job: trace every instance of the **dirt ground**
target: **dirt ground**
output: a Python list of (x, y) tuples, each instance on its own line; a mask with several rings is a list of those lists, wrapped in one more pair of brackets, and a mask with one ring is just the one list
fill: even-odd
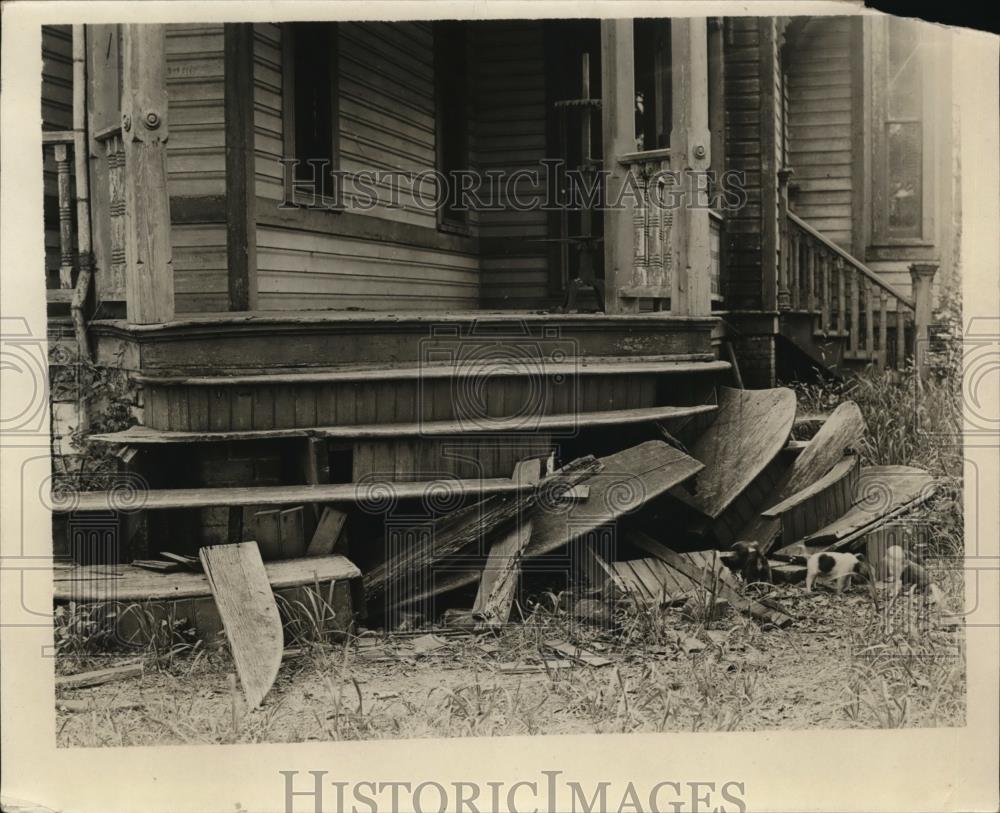
[[(347, 643), (311, 647), (285, 658), (276, 683), (260, 709), (248, 712), (234, 683), (233, 666), (226, 651), (184, 653), (167, 662), (148, 661), (143, 676), (97, 687), (61, 692), (56, 700), (87, 701), (85, 711), (57, 711), (57, 741), (60, 746), (111, 746), (182, 743), (284, 742), (319, 740), (661, 731), (864, 728), (963, 726), (966, 691), (964, 628), (952, 613), (962, 606), (960, 582), (946, 589), (948, 607), (928, 610), (918, 597), (889, 602), (883, 586), (876, 606), (868, 590), (857, 586), (841, 597), (823, 589), (809, 595), (800, 585), (775, 586), (772, 593), (798, 621), (784, 630), (767, 628), (728, 609), (709, 622), (686, 619), (679, 607), (618, 614), (617, 629), (601, 629), (575, 620), (554, 602), (528, 608), (527, 618), (497, 634), (440, 634), (433, 651), (419, 652), (418, 634), (380, 636), (369, 634)], [(611, 663), (599, 666), (559, 663), (541, 645), (553, 639), (570, 640)], [(58, 671), (68, 673), (126, 662), (126, 656), (59, 660)]]

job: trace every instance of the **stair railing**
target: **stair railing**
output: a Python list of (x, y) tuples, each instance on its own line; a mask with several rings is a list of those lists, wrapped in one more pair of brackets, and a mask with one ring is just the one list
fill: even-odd
[(844, 359), (876, 364), (879, 369), (901, 369), (910, 358), (924, 374), (931, 308), (931, 286), (937, 266), (930, 264), (914, 264), (910, 266), (914, 297), (909, 297), (791, 211), (787, 204), (787, 185), (790, 171), (779, 171), (780, 240), (778, 305), (780, 310), (804, 312), (812, 315), (814, 335), (822, 338), (841, 337), (845, 340)]

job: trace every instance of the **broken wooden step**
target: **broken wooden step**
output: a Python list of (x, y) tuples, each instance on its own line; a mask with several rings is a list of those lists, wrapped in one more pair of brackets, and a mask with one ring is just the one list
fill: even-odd
[(934, 478), (925, 470), (908, 466), (868, 466), (861, 469), (851, 506), (845, 514), (794, 544), (781, 547), (778, 552), (786, 557), (807, 557), (817, 552), (845, 550), (853, 543), (899, 516), (913, 510), (931, 498), (936, 488)]
[(301, 437), (348, 440), (388, 439), (406, 437), (445, 437), (500, 433), (525, 434), (649, 423), (687, 418), (716, 411), (715, 404), (689, 406), (666, 406), (646, 408), (573, 413), (510, 418), (479, 418), (472, 420), (423, 421), (410, 423), (358, 424), (233, 431), (176, 431), (137, 426), (118, 432), (89, 435), (88, 441), (131, 445), (146, 444), (225, 442)]

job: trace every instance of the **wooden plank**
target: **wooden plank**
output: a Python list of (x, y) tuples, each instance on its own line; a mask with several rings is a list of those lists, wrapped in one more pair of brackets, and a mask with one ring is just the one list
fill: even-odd
[(256, 541), (263, 559), (269, 561), (276, 560), (282, 558), (280, 518), (280, 511), (276, 510), (260, 511), (255, 514), (255, 523)]
[(838, 482), (859, 466), (859, 459), (853, 455), (848, 455), (840, 461), (825, 475), (803, 489), (793, 494), (772, 507), (761, 512), (761, 515), (768, 518), (779, 517), (815, 496), (834, 483)]
[[(771, 509), (824, 477), (843, 460), (845, 455), (859, 449), (865, 430), (865, 422), (860, 410), (853, 401), (844, 401), (823, 422), (811, 441), (798, 456), (773, 492), (773, 497), (764, 510)], [(757, 541), (766, 553), (781, 530), (780, 520), (776, 517), (761, 515), (750, 521), (737, 536), (740, 541)]]
[(309, 543), (306, 553), (307, 556), (323, 556), (331, 554), (342, 534), (347, 517), (345, 512), (326, 505)]
[[(782, 611), (746, 597), (740, 593), (733, 577), (723, 565), (716, 552), (712, 551), (712, 566), (709, 571), (708, 578), (717, 579), (717, 594), (729, 602), (735, 609), (774, 624), (779, 627), (785, 627), (792, 623), (792, 617)], [(659, 558), (672, 568), (696, 583), (704, 587), (704, 569), (693, 561), (670, 549), (643, 533), (631, 528), (625, 536), (628, 540), (644, 551)]]
[[(662, 361), (645, 357), (597, 359), (582, 357), (557, 363), (546, 358), (521, 362), (516, 359), (504, 360), (502, 364), (470, 361), (457, 364), (365, 366), (348, 366), (291, 373), (274, 373), (236, 374), (229, 376), (197, 376), (135, 375), (139, 383), (164, 386), (241, 386), (378, 381), (424, 381), (436, 379), (496, 377), (585, 376), (655, 375), (680, 375), (721, 372), (731, 369), (728, 361)], [(628, 365), (627, 371), (623, 371), (623, 363)]]
[(856, 489), (860, 471), (858, 457), (849, 456), (833, 467), (828, 474), (782, 503), (767, 513), (780, 519), (782, 543), (788, 545), (814, 532), (843, 514)]
[[(423, 436), (459, 436), (474, 433), (525, 432), (525, 422), (520, 419), (513, 420), (485, 418), (477, 421), (443, 421), (407, 423), (365, 424), (328, 427), (289, 427), (271, 430), (192, 432), (175, 432), (136, 426), (121, 432), (90, 435), (90, 441), (129, 444), (215, 442), (296, 437), (308, 437), (336, 439), (372, 439)], [(715, 405), (669, 406), (639, 409), (538, 416), (530, 421), (530, 430), (536, 432), (645, 423), (689, 417), (716, 411)]]
[(111, 682), (141, 676), (143, 672), (143, 663), (135, 663), (126, 665), (68, 675), (58, 675), (55, 679), (55, 688), (60, 689), (72, 689), (83, 688), (100, 685)]
[[(397, 499), (410, 499), (424, 497), (430, 487), (443, 496), (480, 496), (515, 493), (526, 489), (507, 478), (464, 479), (444, 477), (438, 480), (401, 483), (350, 483), (323, 485), (232, 487), (189, 489), (165, 489), (148, 491), (143, 496), (142, 508), (146, 510), (162, 510), (176, 508), (202, 508), (224, 506), (283, 505), (302, 503), (355, 503), (368, 501), (371, 497), (370, 490), (375, 487), (391, 487)], [(114, 511), (122, 510), (115, 492), (84, 492), (79, 494), (71, 506), (53, 507), (55, 512), (86, 511)]]
[(795, 417), (795, 395), (790, 389), (744, 390), (720, 388), (718, 413), (713, 423), (699, 438), (691, 450), (691, 455), (706, 466), (696, 479), (696, 492), (692, 496), (692, 504), (708, 517), (717, 518), (784, 447), (790, 435)]
[(250, 542), (231, 545), (201, 547), (200, 556), (210, 589), (223, 622), (227, 638), (247, 703), (251, 709), (257, 708), (273, 684), (282, 660), (283, 644), (283, 631), (276, 602), (257, 544)]
[(895, 517), (910, 510), (927, 501), (935, 490), (934, 478), (924, 470), (908, 466), (870, 466), (862, 468), (852, 506), (843, 516), (792, 545), (782, 547), (779, 552), (785, 556), (808, 556), (819, 551), (842, 548), (858, 537), (879, 527)]
[(279, 517), (281, 558), (297, 558), (303, 556), (306, 551), (304, 516), (303, 508), (298, 506), (280, 511)]
[[(520, 559), (532, 533), (532, 518), (528, 515), (515, 517), (513, 528), (492, 544), (483, 570), (473, 609), (474, 617), (489, 626), (503, 625), (508, 621), (518, 582)], [(537, 484), (542, 475), (542, 461), (537, 458), (519, 462), (515, 468), (513, 479), (517, 482), (532, 485)]]
[(126, 301), (129, 321), (135, 324), (150, 324), (168, 322), (174, 318), (174, 279), (172, 262), (170, 211), (167, 178), (167, 112), (165, 30), (163, 24), (125, 24), (123, 31), (124, 45), (122, 111), (126, 167), (125, 175), (126, 199), (125, 224), (126, 274)]
[[(82, 566), (74, 568), (72, 578), (54, 582), (54, 598), (56, 602), (149, 601), (209, 597), (210, 593), (205, 574), (192, 572), (156, 573), (128, 565), (117, 565), (120, 576), (109, 580), (104, 566)], [(333, 556), (265, 562), (265, 569), (273, 589), (313, 584), (317, 580), (321, 582), (353, 579), (360, 576), (359, 569), (344, 556)]]

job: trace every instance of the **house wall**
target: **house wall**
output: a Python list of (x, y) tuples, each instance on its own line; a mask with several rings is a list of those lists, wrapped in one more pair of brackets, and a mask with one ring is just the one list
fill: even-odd
[[(258, 308), (268, 310), (294, 310), (356, 307), (370, 309), (475, 309), (479, 299), (479, 262), (472, 239), (459, 249), (451, 235), (438, 233), (436, 212), (417, 205), (405, 184), (397, 206), (390, 205), (388, 185), (379, 190), (379, 204), (367, 210), (348, 208), (344, 214), (321, 211), (276, 213), (282, 197), (281, 168), (277, 161), (283, 148), (281, 27), (258, 24), (255, 28), (255, 175), (258, 198), (257, 257)], [(389, 25), (384, 23), (343, 23), (338, 26), (341, 170), (349, 173), (377, 169), (416, 173), (435, 170), (433, 31), (430, 24), (415, 22)], [(384, 237), (373, 237), (358, 225), (358, 218), (370, 219), (373, 227), (384, 224)]]
[(852, 20), (845, 17), (813, 19), (802, 32), (794, 47), (786, 50), (786, 69), (788, 88), (788, 164), (794, 171), (793, 182), (795, 189), (790, 197), (791, 208), (802, 218), (847, 250), (852, 249), (852, 196), (854, 188), (852, 129), (854, 122), (851, 60), (860, 58), (860, 52), (851, 42)]

